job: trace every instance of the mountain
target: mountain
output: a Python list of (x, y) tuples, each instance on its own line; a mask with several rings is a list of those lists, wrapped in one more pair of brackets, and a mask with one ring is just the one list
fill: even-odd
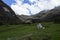
[(32, 16), (24, 15), (17, 15), (17, 16), (22, 22), (23, 23), (31, 23)]
[(58, 22), (59, 24), (60, 20), (60, 6), (56, 7), (54, 9), (46, 11), (47, 12), (41, 12), (33, 16), (35, 18), (39, 18), (41, 20), (39, 21), (43, 21), (47, 22), (45, 21), (49, 22), (47, 21)]
[(0, 1), (0, 25), (3, 24), (16, 24), (20, 23), (20, 19), (16, 16), (15, 12), (6, 4), (1, 0)]
[(14, 24), (27, 23), (37, 22), (46, 21), (44, 22), (48, 21), (49, 23), (49, 21), (56, 22), (60, 22), (60, 6), (53, 8), (55, 9), (49, 10), (44, 10), (35, 15), (30, 16), (24, 15), (16, 15), (14, 11), (7, 5), (1, 0), (0, 1), (0, 25), (5, 24)]
[(44, 14), (45, 16), (45, 12), (49, 11), (48, 10), (44, 10), (34, 15), (31, 16), (34, 18), (39, 18), (43, 16)]
[(47, 15), (43, 15), (41, 18), (42, 20), (47, 21), (53, 21), (57, 22), (55, 21), (59, 22), (60, 18), (60, 7), (57, 7), (45, 13)]

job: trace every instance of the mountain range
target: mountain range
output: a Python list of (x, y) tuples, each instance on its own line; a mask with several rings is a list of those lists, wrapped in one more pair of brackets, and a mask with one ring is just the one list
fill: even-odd
[(0, 1), (0, 25), (5, 24), (17, 24), (24, 23), (28, 23), (41, 22), (52, 22), (59, 23), (60, 21), (60, 6), (53, 8), (55, 9), (48, 10), (44, 10), (34, 15), (29, 16), (25, 15), (16, 15), (14, 11), (6, 4), (1, 0)]
[(60, 21), (60, 6), (56, 7), (55, 8), (44, 12), (44, 11), (37, 14), (33, 16), (35, 19), (36, 17), (40, 19), (40, 21), (51, 21), (56, 22), (60, 22), (59, 19)]

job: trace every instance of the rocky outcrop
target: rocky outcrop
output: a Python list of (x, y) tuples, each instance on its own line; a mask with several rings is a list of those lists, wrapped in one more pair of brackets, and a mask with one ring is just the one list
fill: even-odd
[(16, 24), (20, 23), (20, 22), (19, 18), (18, 18), (13, 10), (1, 0), (0, 1), (0, 25), (3, 24)]

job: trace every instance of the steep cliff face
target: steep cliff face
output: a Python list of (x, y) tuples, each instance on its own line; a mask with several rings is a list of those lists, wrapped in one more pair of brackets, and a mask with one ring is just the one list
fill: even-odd
[(11, 8), (7, 5), (1, 0), (0, 1), (0, 24), (16, 24), (20, 23), (20, 20), (19, 19)]

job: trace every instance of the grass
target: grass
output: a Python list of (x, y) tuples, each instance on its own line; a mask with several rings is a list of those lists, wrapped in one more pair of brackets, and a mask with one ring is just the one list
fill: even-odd
[[(7, 38), (14, 38), (15, 36), (15, 38), (19, 37), (20, 38), (26, 35), (32, 34), (31, 39), (34, 40), (41, 40), (45, 39), (52, 40), (60, 40), (60, 24), (55, 24), (51, 22), (52, 23), (42, 23), (42, 25), (46, 28), (44, 29), (40, 29), (38, 30), (36, 26), (37, 24), (38, 23), (31, 24), (27, 24), (15, 25), (6, 25), (0, 26), (0, 40), (7, 40)], [(21, 40), (23, 40), (22, 38)]]

